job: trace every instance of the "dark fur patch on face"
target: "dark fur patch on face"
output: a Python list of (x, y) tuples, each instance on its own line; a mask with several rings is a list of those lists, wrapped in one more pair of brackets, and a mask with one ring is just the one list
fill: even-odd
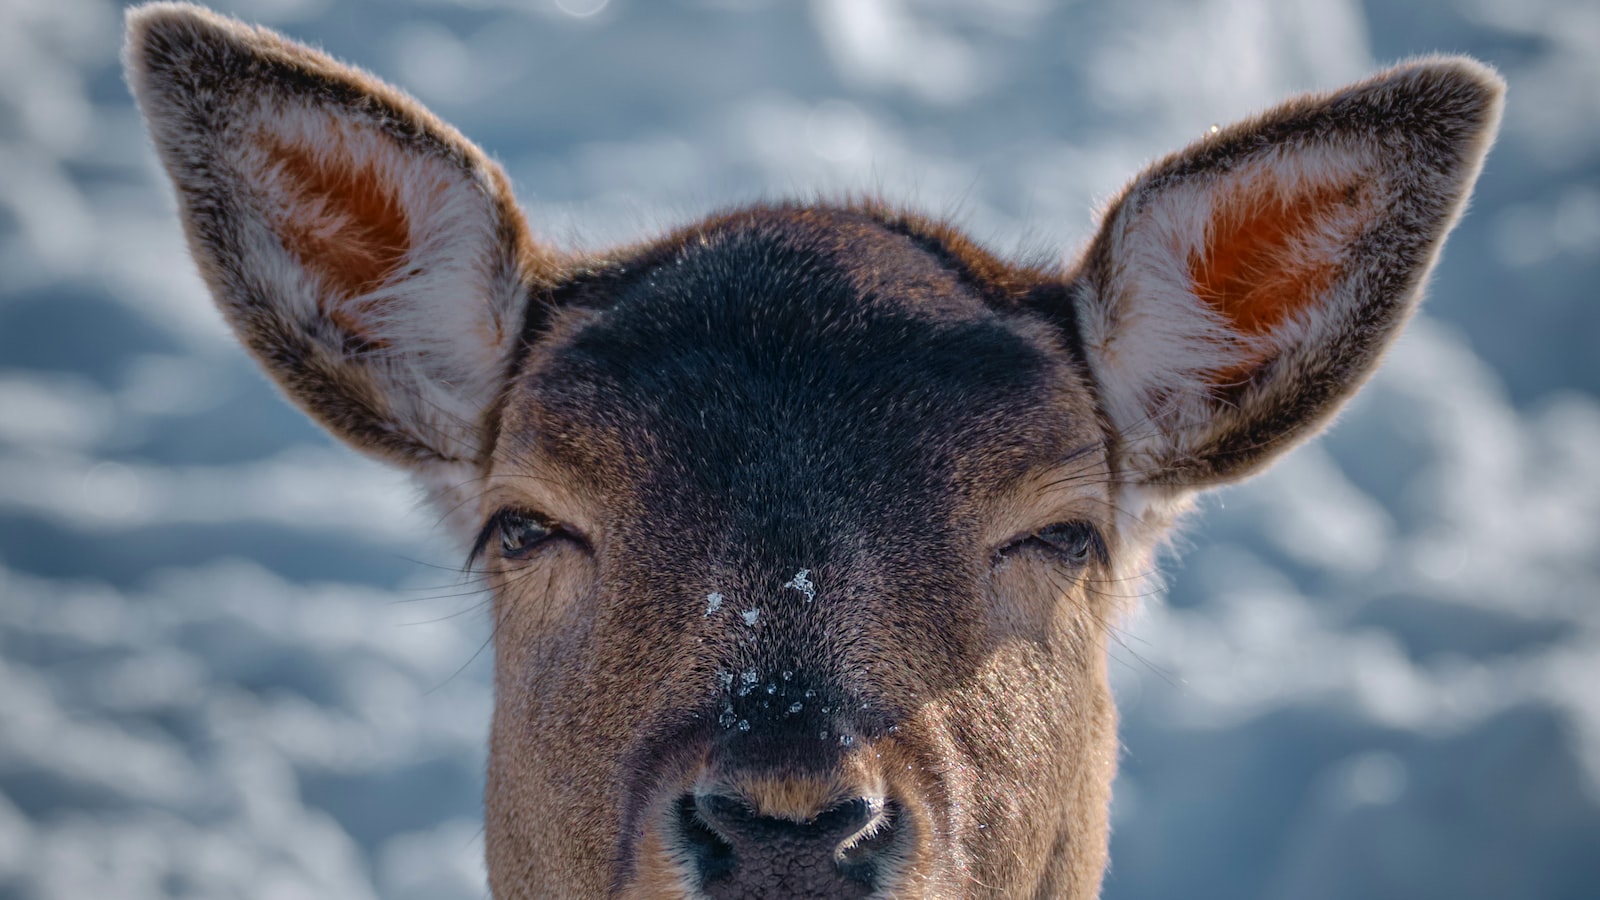
[[(629, 484), (663, 484), (693, 496), (721, 496), (743, 478), (779, 490), (785, 480), (796, 496), (816, 503), (835, 471), (857, 473), (864, 484), (897, 484), (914, 496), (906, 480), (941, 478), (954, 467), (972, 467), (975, 489), (1049, 459), (1063, 426), (1050, 399), (1072, 383), (1055, 333), (1027, 315), (999, 313), (942, 260), (859, 209), (778, 208), (744, 211), (687, 231), (564, 288), (558, 303), (597, 311), (590, 322), (524, 381), (540, 411), (542, 440), (579, 472), (626, 470)], [(611, 459), (596, 455), (595, 447), (679, 447), (682, 458), (645, 459), (625, 450)], [(927, 431), (927, 440), (907, 442), (905, 435)], [(825, 483), (800, 483), (823, 475)]]

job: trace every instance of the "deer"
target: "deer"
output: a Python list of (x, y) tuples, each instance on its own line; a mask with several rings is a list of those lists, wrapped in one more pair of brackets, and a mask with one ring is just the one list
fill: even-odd
[(1249, 477), (1322, 429), (1370, 375), (1413, 312), (1445, 239), (1462, 212), (1499, 124), (1505, 84), (1492, 69), (1462, 56), (1415, 58), (1335, 91), (1298, 96), (1153, 162), (1106, 205), (1083, 251), (1052, 265), (1007, 262), (944, 221), (877, 199), (753, 203), (602, 252), (565, 249), (532, 234), (502, 168), (398, 88), (285, 37), (187, 4), (151, 3), (128, 12), (124, 65), (203, 281), (242, 344), (293, 403), (352, 448), (412, 473), (465, 548), (488, 590), (494, 658), (484, 834), (489, 889), (498, 898), (1097, 897), (1107, 867), (1110, 797), (1119, 751), (1107, 647), (1167, 537), (1201, 492)]

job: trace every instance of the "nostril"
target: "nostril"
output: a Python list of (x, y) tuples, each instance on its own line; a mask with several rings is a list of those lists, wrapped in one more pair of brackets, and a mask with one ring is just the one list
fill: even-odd
[(711, 893), (719, 897), (760, 873), (771, 875), (785, 872), (808, 883), (836, 885), (831, 893), (841, 896), (864, 896), (880, 884), (898, 837), (899, 807), (880, 798), (856, 798), (837, 803), (805, 821), (762, 815), (741, 798), (713, 793), (681, 796), (677, 808), (682, 848), (706, 888), (728, 887)]
[(819, 814), (809, 825), (820, 839), (844, 841), (865, 829), (883, 807), (883, 801), (878, 799), (856, 798), (839, 803)]
[(758, 818), (744, 803), (732, 797), (718, 794), (696, 794), (686, 798), (691, 802), (700, 821), (720, 835), (730, 838), (736, 837), (749, 829), (749, 823)]
[(834, 855), (835, 865), (845, 878), (870, 888), (876, 886), (885, 874), (885, 861), (891, 857), (890, 850), (896, 845), (900, 811), (894, 803), (879, 801), (870, 805), (870, 813), (860, 827), (853, 831), (839, 846)]
[(715, 819), (708, 819), (703, 816), (696, 797), (686, 794), (678, 804), (680, 833), (693, 865), (705, 883), (712, 883), (726, 878), (734, 872), (738, 861), (732, 844), (717, 831), (714, 825)]

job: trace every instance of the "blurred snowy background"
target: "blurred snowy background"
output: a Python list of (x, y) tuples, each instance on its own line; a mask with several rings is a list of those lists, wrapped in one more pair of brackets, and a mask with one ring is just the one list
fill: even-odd
[[(409, 89), (504, 161), (537, 228), (563, 243), (601, 244), (756, 197), (867, 187), (949, 214), (998, 249), (1061, 253), (1087, 238), (1092, 210), (1145, 160), (1295, 90), (1335, 86), (1403, 56), (1437, 50), (1468, 52), (1499, 65), (1512, 84), (1505, 129), (1419, 320), (1334, 433), (1254, 482), (1211, 499), (1168, 568), (1172, 588), (1129, 623), (1114, 661), (1126, 726), (1108, 899), (1589, 898), (1600, 896), (1600, 175), (1600, 5), (1591, 0), (1082, 0), (769, 0), (482, 0), (474, 4), (240, 0), (224, 8), (317, 44)], [(119, 75), (120, 8), (97, 0), (0, 0), (0, 898), (482, 898), (480, 808), (489, 697), (485, 617), (402, 480), (335, 445), (278, 398), (224, 331), (186, 257), (170, 200)]]

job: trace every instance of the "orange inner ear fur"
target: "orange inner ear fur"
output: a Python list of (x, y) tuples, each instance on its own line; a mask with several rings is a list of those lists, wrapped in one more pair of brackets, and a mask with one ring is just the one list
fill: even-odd
[[(1211, 217), (1204, 246), (1190, 256), (1190, 278), (1194, 294), (1225, 318), (1232, 329), (1246, 338), (1268, 334), (1295, 313), (1314, 307), (1332, 286), (1343, 260), (1324, 249), (1336, 245), (1325, 236), (1334, 231), (1348, 239), (1367, 217), (1365, 192), (1356, 184), (1311, 184), (1286, 197), (1279, 183), (1269, 180), (1219, 202)], [(1265, 350), (1253, 358), (1214, 374), (1215, 384), (1239, 383), (1270, 356)]]
[[(261, 136), (264, 149), (288, 195), (284, 206), (288, 214), (275, 224), (283, 245), (339, 299), (354, 297), (381, 286), (403, 262), (410, 250), (409, 219), (397, 196), (372, 169), (318, 158), (310, 148), (288, 144), (268, 135)], [(370, 339), (370, 331), (359, 319), (365, 310), (335, 303), (324, 311), (335, 324), (354, 335)]]

